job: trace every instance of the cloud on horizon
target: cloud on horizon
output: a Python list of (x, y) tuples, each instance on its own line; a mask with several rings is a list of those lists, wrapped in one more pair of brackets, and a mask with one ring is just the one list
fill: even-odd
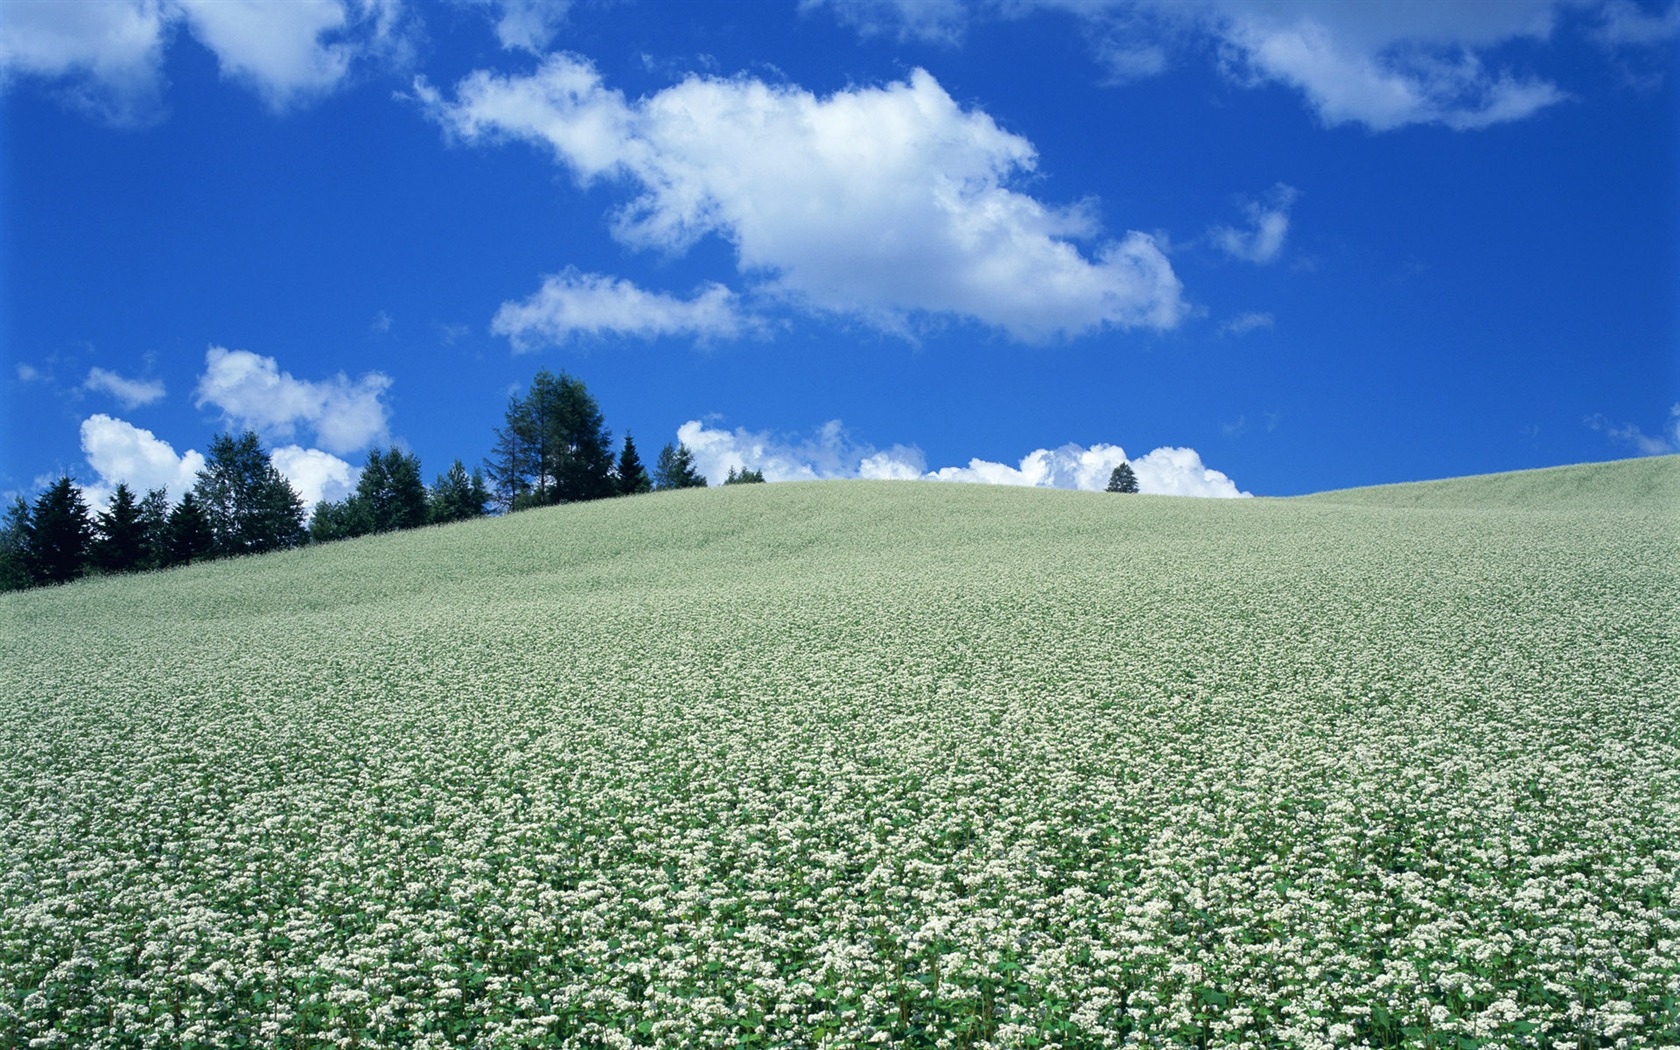
[(1102, 443), (1086, 447), (1072, 442), (1055, 449), (1034, 449), (1013, 465), (973, 458), (964, 466), (928, 470), (923, 452), (914, 446), (895, 445), (883, 450), (855, 440), (838, 419), (827, 422), (806, 438), (789, 438), (738, 427), (730, 430), (691, 419), (678, 428), (677, 439), (692, 450), (697, 468), (714, 484), (721, 483), (731, 469), (761, 470), (769, 482), (847, 478), (945, 481), (1103, 491), (1114, 468), (1124, 461), (1133, 464), (1141, 493), (1226, 498), (1247, 496), (1227, 476), (1206, 466), (1193, 448), (1163, 447), (1132, 460), (1120, 446)]
[(607, 86), (587, 58), (556, 53), (530, 75), (505, 76), (481, 70), (459, 81), (452, 101), (421, 79), (414, 88), (423, 108), (455, 140), (468, 143), (521, 141), (542, 147), (583, 186), (606, 180), (629, 186), (636, 195), (613, 213), (613, 234), (624, 246), (679, 255), (712, 234), (732, 245), (738, 271), (755, 295), (811, 313), (843, 315), (910, 338), (922, 319), (956, 317), (996, 327), (1023, 341), (1040, 342), (1108, 327), (1172, 329), (1186, 313), (1178, 280), (1160, 246), (1145, 232), (1103, 238), (1086, 204), (1057, 209), (1010, 187), (1014, 179), (1033, 172), (1037, 158), (1030, 141), (1003, 130), (985, 112), (963, 108), (923, 69), (884, 87), (857, 87), (822, 98), (802, 89), (743, 76), (727, 79), (695, 76), (634, 102)]

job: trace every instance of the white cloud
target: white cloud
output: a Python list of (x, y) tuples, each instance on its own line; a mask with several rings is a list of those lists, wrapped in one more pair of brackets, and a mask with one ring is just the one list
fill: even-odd
[(1586, 418), (1585, 423), (1593, 429), (1604, 433), (1614, 440), (1630, 445), (1641, 455), (1662, 455), (1680, 452), (1680, 402), (1671, 407), (1665, 426), (1656, 434), (1646, 434), (1638, 424), (1630, 423), (1615, 425), (1603, 414), (1595, 414)]
[(692, 336), (701, 340), (733, 337), (752, 324), (740, 314), (736, 294), (715, 282), (701, 288), (693, 298), (685, 300), (641, 289), (628, 281), (570, 269), (545, 279), (539, 291), (521, 302), (503, 302), (492, 321), (491, 332), (509, 337), (516, 351), (530, 350), (544, 344), (562, 344), (573, 338), (619, 334), (651, 339), (661, 336)]
[(85, 458), (100, 480), (86, 489), (90, 505), (103, 506), (118, 483), (125, 481), (138, 496), (154, 488), (166, 488), (172, 501), (176, 501), (195, 484), (197, 472), (206, 464), (203, 455), (193, 449), (177, 456), (172, 446), (149, 431), (104, 414), (96, 414), (83, 421), (80, 428), (81, 446)]
[(1262, 264), (1274, 261), (1282, 251), (1289, 227), (1289, 209), (1300, 194), (1294, 187), (1279, 183), (1267, 195), (1264, 201), (1248, 201), (1243, 205), (1251, 226), (1245, 230), (1223, 225), (1210, 230), (1210, 236), (1217, 247), (1235, 259)]
[(530, 76), (503, 77), (480, 70), (459, 83), (453, 102), (420, 80), (414, 89), (429, 114), (461, 141), (516, 139), (543, 145), (583, 183), (606, 177), (622, 178), (641, 192), (615, 214), (614, 233), (626, 245), (680, 253), (708, 234), (725, 238), (756, 291), (808, 310), (852, 315), (886, 330), (908, 333), (920, 317), (967, 317), (1032, 342), (1109, 327), (1171, 328), (1185, 313), (1179, 281), (1154, 238), (1134, 231), (1082, 250), (1074, 243), (1097, 235), (1089, 204), (1058, 209), (1009, 187), (1012, 179), (1035, 170), (1034, 147), (978, 110), (963, 110), (925, 70), (886, 87), (849, 89), (823, 99), (801, 89), (744, 77), (728, 80), (694, 77), (634, 103), (604, 85), (591, 64), (576, 56), (554, 55)]
[(142, 124), (155, 120), (161, 111), (162, 57), (171, 10), (163, 3), (147, 0), (132, 2), (82, 3), (59, 0), (14, 0), (0, 4), (0, 88), (21, 75), (60, 83), (72, 105), (118, 126)]
[(855, 440), (838, 420), (829, 421), (807, 438), (790, 438), (738, 428), (728, 430), (691, 419), (678, 428), (677, 438), (693, 452), (696, 466), (714, 484), (721, 482), (731, 469), (762, 470), (769, 481), (851, 478), (910, 480), (915, 479), (1103, 491), (1115, 466), (1131, 461), (1143, 493), (1213, 497), (1246, 497), (1226, 475), (1205, 466), (1194, 449), (1162, 447), (1137, 460), (1130, 460), (1120, 446), (1102, 443), (1087, 447), (1071, 443), (1055, 449), (1035, 449), (1013, 465), (973, 458), (966, 466), (927, 471), (924, 454), (913, 446), (896, 445), (883, 451)]
[(164, 384), (158, 380), (132, 380), (102, 368), (92, 367), (83, 385), (85, 389), (103, 392), (115, 397), (127, 410), (146, 405), (162, 399), (166, 393)]
[(360, 471), (344, 460), (318, 449), (289, 445), (272, 449), (269, 460), (302, 498), (306, 510), (312, 515), (315, 505), (322, 500), (342, 500), (352, 491)]
[(1601, 6), (1598, 13), (1600, 21), (1591, 34), (1594, 40), (1606, 47), (1650, 47), (1659, 46), (1680, 37), (1680, 3), (1672, 2), (1660, 10), (1648, 10), (1629, 0), (1611, 0)]
[(801, 0), (799, 8), (802, 13), (809, 13), (820, 8), (830, 9), (838, 22), (855, 30), (863, 37), (891, 36), (901, 43), (916, 41), (948, 45), (961, 44), (971, 10), (962, 0)]
[(15, 374), (20, 382), (29, 383), (43, 378), (42, 372), (33, 366), (23, 362), (18, 362), (15, 367)]
[(206, 372), (201, 376), (196, 391), (196, 406), (214, 405), (236, 426), (248, 427), (272, 438), (288, 439), (300, 424), (311, 428), (320, 444), (333, 453), (352, 451), (384, 439), (387, 433), (387, 412), (381, 398), (392, 382), (387, 376), (373, 371), (352, 382), (343, 372), (323, 382), (301, 380), (279, 370), (275, 358), (213, 346), (206, 353)]
[(222, 76), (252, 89), (276, 112), (333, 91), (345, 81), (356, 61), (370, 56), (399, 60), (405, 48), (399, 0), (93, 0), (10, 0), (0, 4), (0, 78), (27, 75), (61, 83), (73, 103), (115, 124), (143, 124), (160, 116), (164, 53), (180, 23), (216, 57)]
[(538, 55), (546, 53), (566, 21), (572, 4), (570, 0), (472, 0), (476, 6), (488, 9), (495, 18), (495, 32), (499, 43), (505, 50), (521, 50)]
[(1275, 327), (1275, 320), (1272, 314), (1265, 312), (1251, 312), (1241, 314), (1224, 323), (1219, 330), (1221, 335), (1241, 336), (1257, 330), (1268, 329)]

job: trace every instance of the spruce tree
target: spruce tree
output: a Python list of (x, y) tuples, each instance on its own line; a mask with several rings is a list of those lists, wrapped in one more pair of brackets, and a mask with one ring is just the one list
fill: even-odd
[(481, 472), (475, 469), (469, 478), (462, 462), (457, 458), (445, 474), (438, 476), (428, 496), (428, 518), (434, 523), (444, 523), (482, 516), (490, 497)]
[(139, 503), (139, 514), (144, 549), (141, 561), (141, 567), (148, 570), (160, 567), (163, 563), (170, 509), (166, 489), (160, 487), (148, 491)]
[(28, 561), (28, 547), (31, 518), (29, 506), (22, 497), (15, 497), (4, 518), (0, 523), (0, 591), (18, 590), (34, 585)]
[(618, 495), (631, 495), (649, 492), (652, 488), (652, 481), (642, 463), (630, 432), (627, 431), (623, 448), (617, 463), (615, 481)]
[(94, 532), (81, 491), (68, 476), (63, 476), (38, 498), (33, 508), (27, 533), (26, 560), (32, 579), (39, 584), (64, 583), (84, 574)]
[(213, 554), (214, 536), (208, 517), (194, 491), (188, 491), (169, 515), (159, 564), (166, 566), (185, 565)]
[(658, 459), (654, 475), (655, 488), (661, 490), (707, 486), (707, 479), (694, 466), (692, 451), (683, 443), (667, 443), (662, 450)]
[(1112, 493), (1135, 493), (1139, 491), (1136, 475), (1128, 463), (1123, 462), (1112, 470), (1106, 491)]
[(91, 552), (91, 563), (101, 571), (115, 573), (133, 572), (143, 568), (147, 545), (140, 504), (126, 484), (119, 481), (107, 509), (97, 514), (96, 533)]

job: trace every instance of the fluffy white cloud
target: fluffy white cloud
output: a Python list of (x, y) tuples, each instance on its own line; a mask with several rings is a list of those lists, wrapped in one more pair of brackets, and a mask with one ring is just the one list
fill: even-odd
[(744, 77), (729, 80), (694, 77), (636, 102), (607, 87), (587, 60), (555, 54), (529, 77), (476, 72), (458, 84), (453, 102), (420, 80), (415, 91), (429, 114), (460, 140), (518, 139), (544, 146), (583, 183), (608, 176), (626, 180), (641, 192), (615, 214), (614, 233), (627, 245), (678, 253), (708, 234), (725, 238), (757, 291), (806, 309), (851, 315), (888, 330), (909, 332), (916, 318), (931, 315), (967, 317), (1033, 342), (1108, 327), (1172, 328), (1185, 313), (1179, 281), (1155, 240), (1139, 231), (1095, 243), (1087, 255), (1074, 242), (1098, 235), (1089, 207), (1054, 208), (1010, 187), (1011, 180), (1035, 169), (1034, 147), (981, 112), (961, 108), (925, 70), (885, 87), (859, 87), (822, 98), (797, 88)]
[(628, 281), (570, 269), (545, 279), (539, 291), (521, 302), (503, 302), (491, 324), (492, 332), (509, 337), (516, 351), (530, 350), (544, 344), (563, 344), (575, 336), (632, 335), (646, 339), (674, 335), (692, 336), (702, 340), (734, 337), (752, 323), (741, 314), (736, 294), (715, 282), (702, 287), (693, 298), (685, 300), (641, 289)]
[(289, 445), (271, 450), (270, 461), (302, 498), (305, 507), (311, 515), (316, 504), (324, 499), (336, 501), (345, 498), (353, 489), (360, 472), (345, 461), (318, 449)]
[(165, 488), (174, 502), (192, 487), (205, 463), (203, 454), (191, 449), (178, 456), (170, 444), (158, 438), (150, 431), (104, 414), (95, 414), (84, 420), (80, 428), (81, 448), (88, 463), (98, 476), (98, 482), (85, 488), (90, 505), (103, 506), (118, 483), (125, 482), (139, 496), (154, 488)]
[(488, 9), (494, 15), (496, 36), (502, 47), (508, 50), (521, 50), (540, 55), (545, 53), (565, 23), (572, 4), (570, 0), (472, 0), (476, 6)]
[(1221, 335), (1241, 336), (1257, 330), (1270, 329), (1275, 326), (1275, 319), (1271, 313), (1250, 311), (1241, 314), (1224, 323), (1218, 330)]
[(368, 56), (395, 57), (403, 51), (400, 0), (88, 0), (11, 0), (0, 4), (0, 80), (24, 74), (64, 83), (73, 102), (116, 124), (142, 123), (159, 115), (164, 52), (179, 24), (215, 55), (223, 77), (247, 85), (277, 112), (329, 92), (343, 83), (357, 60)]
[(0, 88), (21, 75), (62, 82), (71, 103), (103, 120), (120, 125), (147, 123), (160, 112), (161, 62), (170, 9), (155, 0), (125, 3), (81, 3), (58, 0), (14, 0), (0, 4)]
[(156, 402), (165, 396), (165, 386), (160, 380), (132, 380), (102, 368), (92, 367), (83, 385), (85, 389), (103, 392), (117, 399), (126, 408), (130, 409)]
[(1103, 491), (1115, 466), (1130, 460), (1143, 493), (1227, 498), (1245, 496), (1225, 474), (1205, 466), (1194, 449), (1164, 447), (1131, 461), (1120, 446), (1101, 443), (1088, 447), (1070, 443), (1055, 449), (1035, 449), (1013, 466), (976, 458), (964, 466), (927, 471), (923, 453), (918, 448), (896, 445), (883, 451), (855, 440), (837, 419), (826, 423), (808, 438), (789, 438), (738, 428), (729, 430), (690, 420), (678, 428), (677, 438), (693, 452), (696, 466), (713, 484), (721, 482), (731, 469), (762, 470), (768, 482), (846, 478), (909, 480), (915, 479)]
[(392, 382), (383, 373), (367, 373), (354, 382), (341, 372), (327, 381), (302, 381), (279, 369), (276, 360), (247, 351), (211, 346), (206, 354), (206, 369), (196, 388), (196, 405), (213, 405), (237, 426), (248, 427), (272, 438), (290, 438), (300, 424), (313, 430), (319, 443), (331, 452), (350, 452), (385, 438), (387, 431), (387, 412), (381, 398)]
[(1267, 195), (1263, 201), (1248, 201), (1243, 205), (1251, 226), (1247, 230), (1221, 225), (1210, 230), (1210, 236), (1217, 247), (1234, 258), (1255, 263), (1265, 264), (1275, 260), (1281, 252), (1289, 229), (1289, 209), (1300, 194), (1295, 188), (1279, 183)]

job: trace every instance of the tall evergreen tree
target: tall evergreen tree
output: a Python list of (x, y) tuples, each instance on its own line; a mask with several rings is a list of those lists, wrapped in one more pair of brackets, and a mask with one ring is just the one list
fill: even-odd
[(164, 560), (164, 552), (167, 542), (168, 519), (170, 511), (166, 489), (160, 487), (149, 490), (139, 503), (139, 519), (142, 532), (144, 550), (140, 567), (150, 570), (160, 567)]
[(28, 548), (31, 517), (29, 505), (22, 497), (15, 497), (0, 525), (0, 591), (18, 590), (32, 586), (34, 582), (28, 560)]
[(38, 498), (33, 508), (27, 533), (26, 558), (31, 576), (36, 583), (46, 584), (67, 582), (83, 574), (94, 532), (81, 491), (68, 476), (63, 476)]
[(428, 496), (428, 519), (435, 523), (444, 523), (482, 516), (491, 498), (481, 471), (475, 469), (469, 477), (462, 462), (457, 458), (445, 474), (438, 476)]
[(615, 482), (618, 495), (632, 495), (652, 491), (652, 481), (642, 463), (630, 432), (627, 431), (623, 448), (619, 457), (615, 473)]
[(732, 466), (729, 470), (728, 475), (723, 483), (725, 485), (733, 485), (759, 483), (765, 483), (766, 480), (761, 470), (749, 470), (743, 466), (737, 474), (736, 468)]
[(654, 474), (655, 489), (663, 490), (707, 486), (707, 479), (694, 466), (692, 451), (683, 443), (672, 444), (667, 443), (659, 455)]
[(504, 513), (518, 509), (532, 488), (531, 480), (535, 473), (536, 446), (527, 440), (530, 428), (525, 421), (525, 406), (520, 398), (510, 397), (504, 426), (496, 429), (496, 440), (490, 457), (485, 459), (484, 468), (490, 481), (493, 504)]
[(126, 484), (119, 482), (106, 509), (98, 514), (95, 521), (95, 536), (91, 550), (91, 563), (104, 572), (120, 573), (136, 571), (143, 568), (147, 553), (147, 540), (139, 502)]
[(220, 557), (290, 548), (306, 542), (305, 511), (301, 498), (273, 465), (256, 434), (248, 430), (237, 439), (225, 433), (212, 440), (206, 458), (206, 465), (198, 474), (194, 489), (212, 531), (214, 553)]
[(211, 555), (214, 548), (214, 536), (210, 522), (195, 492), (189, 490), (171, 512), (168, 519), (159, 561), (162, 566), (185, 565)]
[(349, 535), (358, 535), (364, 532), (386, 532), (418, 527), (427, 521), (427, 501), (418, 456), (395, 449), (384, 450), (374, 447), (359, 477), (356, 491), (347, 502)]
[(1106, 491), (1112, 493), (1135, 493), (1139, 491), (1136, 476), (1129, 463), (1123, 462), (1112, 470)]

